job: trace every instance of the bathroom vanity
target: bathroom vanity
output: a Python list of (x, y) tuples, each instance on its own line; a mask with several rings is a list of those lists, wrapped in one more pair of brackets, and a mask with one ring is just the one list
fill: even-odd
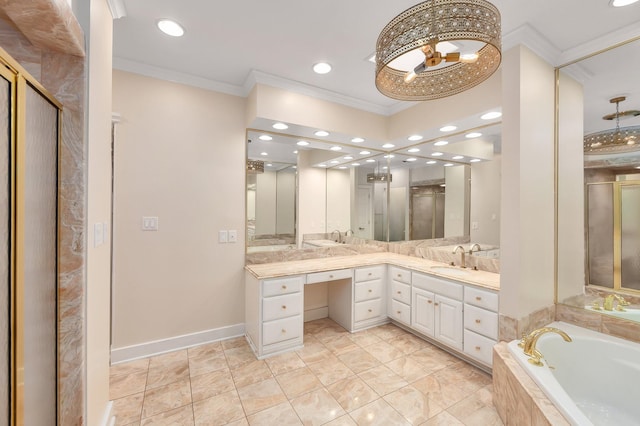
[(386, 323), (390, 321), (454, 352), (487, 369), (492, 364), (492, 348), (498, 337), (498, 304), (499, 274), (452, 267), (430, 260), (386, 252), (380, 253), (252, 265), (246, 267), (246, 338), (259, 359), (303, 347), (304, 299), (305, 287), (319, 283), (328, 283), (328, 316), (351, 333)]

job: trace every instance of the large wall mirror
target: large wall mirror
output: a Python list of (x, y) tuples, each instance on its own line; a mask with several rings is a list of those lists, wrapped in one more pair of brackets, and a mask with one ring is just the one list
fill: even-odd
[[(477, 117), (477, 122), (469, 121), (465, 129), (454, 132), (445, 137), (423, 138), (392, 149), (382, 148), (383, 142), (358, 143), (328, 140), (253, 129), (247, 130), (247, 252), (315, 247), (344, 242), (346, 234), (369, 240), (391, 242), (465, 236), (493, 250), (492, 256), (497, 257), (499, 241), (501, 127), (499, 116), (487, 123)], [(295, 208), (300, 196), (300, 205)]]
[[(640, 321), (640, 310), (635, 309), (640, 301), (640, 81), (637, 76), (637, 70), (640, 65), (640, 39), (635, 39), (558, 69), (558, 117), (557, 121), (558, 171), (558, 270), (557, 302), (622, 318)], [(617, 297), (606, 297), (614, 292)]]

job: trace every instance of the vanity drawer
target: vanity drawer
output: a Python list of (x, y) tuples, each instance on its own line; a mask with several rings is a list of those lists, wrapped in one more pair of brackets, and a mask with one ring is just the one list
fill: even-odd
[(407, 270), (400, 268), (391, 266), (389, 270), (390, 271), (389, 275), (390, 279), (402, 282), (407, 284), (411, 284), (411, 272)]
[(302, 317), (299, 315), (292, 317), (263, 323), (263, 345), (267, 345), (302, 337), (303, 323)]
[(310, 284), (324, 282), (343, 279), (352, 278), (352, 269), (343, 269), (332, 271), (322, 272), (307, 274), (307, 284)]
[(464, 299), (465, 303), (476, 306), (496, 312), (498, 311), (499, 298), (498, 293), (487, 290), (478, 289), (478, 288), (467, 286), (466, 285)]
[(263, 296), (267, 297), (300, 292), (304, 283), (304, 278), (301, 276), (296, 276), (298, 277), (281, 278), (266, 280), (263, 283)]
[(355, 302), (358, 302), (371, 299), (380, 298), (382, 294), (383, 283), (381, 279), (376, 279), (378, 280), (367, 281), (355, 284)]
[(369, 267), (359, 268), (355, 270), (355, 282), (361, 282), (365, 281), (378, 279), (382, 279), (385, 270), (385, 266), (381, 265)]
[(464, 327), (467, 329), (483, 335), (494, 340), (498, 338), (498, 314), (490, 311), (467, 304), (464, 305)]
[(464, 330), (464, 352), (471, 357), (476, 359), (490, 366), (492, 365), (492, 359), (493, 347), (497, 342), (468, 330)]
[(302, 310), (302, 302), (301, 293), (287, 294), (289, 295), (276, 296), (263, 299), (263, 321), (269, 321), (301, 314)]
[(459, 301), (463, 300), (463, 290), (464, 286), (461, 284), (451, 282), (431, 276), (414, 272), (412, 278), (413, 286), (425, 290)]
[(391, 310), (388, 314), (389, 317), (395, 320), (399, 321), (408, 325), (410, 324), (411, 316), (411, 307), (408, 305), (403, 303), (396, 300), (391, 300)]
[(356, 323), (362, 321), (379, 317), (382, 313), (382, 298), (377, 298), (379, 299), (375, 299), (356, 303), (354, 311), (354, 320)]
[(411, 303), (411, 286), (397, 281), (393, 279), (392, 284), (391, 295), (393, 299), (397, 300), (404, 303), (408, 305)]

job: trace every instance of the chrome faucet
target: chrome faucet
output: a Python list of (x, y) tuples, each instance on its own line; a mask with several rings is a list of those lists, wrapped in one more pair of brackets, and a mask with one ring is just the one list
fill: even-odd
[(466, 268), (465, 255), (465, 250), (463, 246), (461, 245), (459, 245), (455, 247), (453, 251), (453, 254), (456, 254), (460, 248), (461, 256), (461, 260), (460, 264), (461, 268)]
[(536, 348), (536, 344), (539, 338), (544, 334), (551, 332), (559, 334), (566, 342), (570, 342), (573, 340), (563, 331), (553, 327), (543, 327), (533, 331), (525, 337), (523, 337), (524, 347), (524, 353), (529, 357), (528, 361), (532, 364), (537, 366), (541, 366), (544, 364), (540, 360), (544, 357)]
[(481, 251), (481, 248), (479, 244), (475, 243), (470, 247), (469, 251), (469, 255), (473, 255), (472, 254), (475, 248), (477, 251)]
[(618, 302), (616, 309), (618, 311), (625, 311), (624, 306), (629, 306), (630, 302), (626, 301), (623, 297), (617, 294), (608, 294), (604, 299), (603, 305), (603, 309), (607, 311), (613, 311), (614, 300), (617, 300)]
[[(334, 242), (341, 243), (342, 241), (342, 235), (340, 231), (338, 230), (334, 230), (331, 234), (330, 239), (336, 241)], [(336, 234), (337, 232), (337, 239), (334, 240), (334, 234)]]

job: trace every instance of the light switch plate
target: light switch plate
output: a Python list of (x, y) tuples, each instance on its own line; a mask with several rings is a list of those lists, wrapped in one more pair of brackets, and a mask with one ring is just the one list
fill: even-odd
[(158, 231), (158, 217), (142, 217), (142, 230), (147, 231)]
[(218, 234), (218, 242), (221, 243), (227, 243), (228, 241), (228, 231), (224, 230), (220, 230)]
[(228, 242), (231, 243), (236, 243), (237, 241), (237, 230), (229, 230), (228, 233)]
[(94, 247), (98, 247), (104, 243), (104, 228), (103, 223), (95, 223), (94, 226)]

